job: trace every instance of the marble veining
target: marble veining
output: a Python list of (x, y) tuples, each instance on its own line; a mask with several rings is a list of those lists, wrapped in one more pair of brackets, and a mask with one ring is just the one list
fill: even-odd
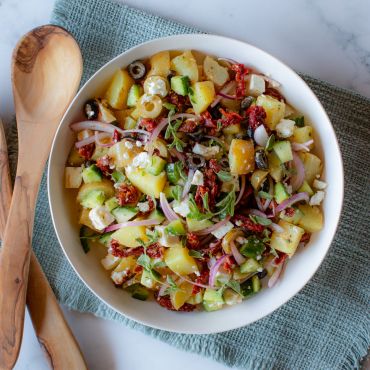
[[(253, 44), (271, 53), (298, 71), (326, 80), (339, 86), (353, 90), (370, 98), (370, 0), (364, 0), (279, 0), (252, 1), (238, 0), (160, 0), (125, 0), (127, 4), (139, 8), (195, 26), (208, 32), (230, 36)], [(194, 370), (226, 370), (225, 366), (189, 353), (185, 353), (119, 324), (98, 319), (89, 314), (71, 312), (63, 308), (66, 316), (86, 356), (90, 369), (160, 370), (185, 369), (190, 367)], [(9, 123), (14, 113), (12, 98), (10, 75), (11, 52), (21, 35), (33, 28), (49, 22), (54, 0), (0, 0), (0, 12), (3, 30), (0, 34), (0, 116)], [(33, 331), (32, 325), (27, 314), (23, 345), (19, 360), (16, 366), (16, 370), (47, 370), (48, 366), (39, 347)]]

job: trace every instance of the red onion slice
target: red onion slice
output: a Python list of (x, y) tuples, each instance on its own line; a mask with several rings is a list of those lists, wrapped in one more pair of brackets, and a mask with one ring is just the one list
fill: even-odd
[(278, 232), (276, 233), (280, 233), (284, 231), (284, 229), (279, 225), (275, 223), (271, 223), (268, 227), (272, 229), (272, 230)]
[(189, 191), (191, 187), (191, 183), (193, 179), (195, 171), (193, 170), (195, 169), (189, 169), (188, 176), (186, 183), (185, 183), (182, 195), (182, 199), (184, 199), (189, 192)]
[(225, 94), (226, 94), (232, 90), (235, 87), (236, 83), (235, 81), (230, 81), (223, 87), (217, 95), (217, 96), (211, 104), (211, 108), (215, 107), (221, 100), (222, 98), (223, 97), (219, 95), (220, 93)]
[(295, 191), (300, 188), (304, 181), (305, 175), (305, 171), (303, 163), (299, 156), (294, 152), (293, 153), (293, 163), (297, 173), (291, 177), (291, 182), (292, 190)]
[(260, 198), (259, 195), (255, 195), (255, 197), (256, 203), (260, 211), (263, 211), (263, 206)]
[(265, 147), (267, 143), (269, 136), (263, 124), (262, 124), (258, 126), (254, 132), (254, 139), (259, 146)]
[(241, 98), (240, 98), (235, 95), (231, 95), (223, 93), (221, 91), (217, 93), (217, 95), (222, 97), (223, 98), (231, 100), (241, 100)]
[(267, 215), (263, 212), (259, 210), (255, 209), (250, 209), (249, 213), (253, 215), (259, 216), (260, 217), (267, 218)]
[(246, 184), (246, 177), (247, 176), (243, 175), (241, 177), (241, 187), (239, 192), (238, 197), (235, 203), (235, 207), (237, 205), (242, 198), (243, 195), (245, 190)]
[(292, 145), (292, 149), (296, 151), (304, 151), (309, 152), (310, 150), (309, 146), (313, 144), (314, 143), (314, 139), (313, 141), (312, 139), (304, 143), (297, 143), (293, 142)]
[(216, 275), (219, 269), (227, 257), (231, 256), (227, 254), (228, 255), (225, 255), (221, 256), (211, 268), (210, 271), (209, 280), (209, 284), (211, 287), (215, 287), (216, 277)]
[(271, 288), (275, 285), (279, 278), (283, 268), (284, 263), (280, 263), (282, 264), (279, 264), (274, 272), (268, 281), (268, 287)]
[(230, 216), (227, 216), (225, 219), (213, 225), (202, 230), (196, 231), (195, 234), (200, 235), (206, 235), (211, 233), (217, 229), (223, 226), (229, 222), (230, 218)]
[(166, 217), (170, 222), (175, 220), (179, 219), (179, 216), (174, 212), (170, 206), (164, 193), (161, 192), (160, 195), (160, 204), (163, 212)]
[(276, 207), (276, 211), (277, 213), (280, 212), (296, 203), (302, 201), (308, 202), (309, 200), (309, 195), (305, 192), (301, 192), (294, 195), (288, 199), (284, 201)]
[(75, 147), (78, 149), (84, 146), (95, 142), (95, 136), (93, 135), (89, 137), (75, 143)]
[(232, 254), (238, 264), (239, 265), (243, 264), (246, 260), (246, 259), (239, 251), (234, 242), (235, 241), (231, 241), (230, 245)]
[(111, 225), (104, 229), (104, 233), (117, 230), (125, 227), (140, 226), (150, 226), (157, 225), (161, 223), (159, 220), (151, 219), (145, 219), (147, 220), (130, 221), (122, 223), (116, 224)]

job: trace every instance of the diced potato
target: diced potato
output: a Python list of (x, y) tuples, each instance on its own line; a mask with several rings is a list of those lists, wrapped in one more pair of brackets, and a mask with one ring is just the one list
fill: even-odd
[(134, 257), (133, 256), (129, 256), (121, 259), (120, 263), (118, 265), (115, 269), (114, 271), (117, 272), (125, 271), (126, 270), (130, 271), (134, 269), (136, 266), (136, 261)]
[(240, 123), (235, 124), (231, 125), (230, 125), (226, 127), (222, 130), (225, 135), (234, 135), (238, 134), (242, 132), (242, 129)]
[(70, 166), (81, 166), (84, 162), (84, 158), (81, 156), (80, 155), (74, 144), (69, 154), (67, 162)]
[(110, 270), (116, 267), (120, 262), (120, 258), (118, 257), (116, 257), (110, 254), (107, 254), (101, 261), (101, 263), (103, 266), (105, 270)]
[(151, 68), (147, 75), (148, 77), (153, 75), (160, 76), (164, 77), (165, 78), (169, 75), (170, 69), (170, 55), (169, 51), (162, 51), (150, 57), (150, 64)]
[(144, 241), (144, 242), (148, 240), (146, 233), (146, 227), (144, 226), (128, 226), (130, 227), (125, 227), (118, 230), (114, 232), (111, 236), (112, 239), (116, 240), (122, 245), (126, 247), (132, 248), (140, 246), (140, 244), (137, 239), (140, 239)]
[(319, 207), (314, 206), (310, 206), (305, 204), (299, 206), (299, 210), (302, 212), (302, 216), (297, 224), (306, 230), (306, 231), (311, 233), (314, 232), (319, 231), (322, 229), (323, 225), (323, 215)]
[(128, 92), (131, 87), (134, 83), (134, 81), (126, 70), (118, 70), (114, 75), (109, 86), (105, 96), (110, 106), (115, 109), (122, 109), (126, 107)]
[(110, 123), (116, 121), (116, 118), (112, 111), (107, 107), (107, 101), (105, 100), (103, 100), (98, 102), (99, 110), (98, 120), (102, 121), (103, 122)]
[(220, 86), (224, 85), (229, 79), (229, 76), (228, 69), (220, 65), (217, 61), (212, 58), (208, 56), (206, 56), (204, 60), (203, 65), (204, 72), (207, 78), (208, 79), (214, 82), (215, 85)]
[(91, 156), (91, 160), (97, 161), (100, 158), (106, 155), (107, 154), (109, 149), (106, 147), (101, 147), (103, 146), (96, 145), (95, 148), (93, 155)]
[(125, 121), (127, 117), (131, 116), (131, 112), (133, 111), (133, 108), (131, 108), (129, 109), (119, 110), (115, 111), (115, 116), (118, 123), (121, 128), (124, 128)]
[(185, 51), (184, 53), (172, 59), (171, 64), (171, 69), (175, 71), (178, 75), (187, 76), (188, 76), (191, 81), (193, 83), (198, 81), (199, 77), (199, 73), (197, 64), (195, 59), (191, 52), (192, 51)]
[(309, 185), (312, 185), (313, 181), (316, 177), (316, 175), (320, 175), (322, 170), (321, 160), (316, 155), (309, 153), (300, 153), (299, 155), (303, 163), (305, 170), (305, 179)]
[(157, 176), (147, 173), (144, 169), (134, 168), (126, 168), (126, 175), (133, 185), (137, 187), (141, 191), (146, 194), (153, 197), (158, 198), (160, 194), (163, 190), (165, 186), (167, 179), (166, 172), (162, 172)]
[(304, 234), (305, 230), (298, 226), (289, 223), (281, 219), (278, 224), (284, 231), (280, 233), (276, 231), (273, 232), (271, 238), (271, 244), (270, 242), (271, 247), (277, 250), (292, 256), (295, 252), (297, 248), (301, 238)]
[(179, 285), (179, 289), (170, 292), (170, 296), (171, 302), (175, 309), (177, 310), (182, 307), (187, 300), (191, 297), (193, 288), (193, 285), (185, 281)]
[(210, 104), (211, 104), (215, 97), (215, 91), (213, 82), (209, 81), (204, 81), (200, 82), (197, 82), (192, 85), (189, 91), (189, 95), (195, 114), (199, 114), (206, 110)]
[(82, 167), (66, 167), (65, 170), (65, 188), (78, 188), (81, 186), (82, 180)]
[(254, 155), (254, 148), (253, 141), (251, 140), (233, 139), (230, 146), (229, 153), (230, 172), (235, 175), (240, 175), (247, 174), (253, 171), (255, 166)]
[(132, 148), (127, 148), (125, 144), (128, 140), (124, 139), (119, 142), (118, 142), (111, 147), (109, 149), (108, 153), (109, 157), (113, 160), (116, 167), (117, 168), (123, 168), (131, 164), (133, 160), (133, 158), (143, 151), (143, 149), (138, 147), (134, 144)]
[(101, 229), (100, 231), (94, 228), (94, 227), (89, 217), (89, 215), (90, 209), (84, 208), (82, 208), (79, 219), (79, 224), (86, 226), (89, 228), (98, 232), (101, 233)]
[(312, 135), (313, 129), (311, 126), (306, 126), (302, 127), (295, 127), (293, 132), (293, 136), (290, 137), (289, 140), (299, 143), (304, 143), (312, 139)]
[(149, 289), (154, 289), (157, 287), (158, 283), (148, 271), (144, 270), (142, 273), (141, 277), (141, 281), (140, 281), (142, 285)]
[(268, 154), (269, 171), (271, 176), (276, 182), (280, 182), (282, 178), (283, 171), (281, 165), (281, 163), (274, 151), (273, 151)]
[(250, 180), (252, 187), (256, 190), (258, 190), (262, 184), (269, 172), (268, 171), (258, 170), (257, 170), (253, 172), (253, 173)]
[(186, 275), (199, 272), (198, 267), (194, 258), (189, 255), (189, 250), (185, 247), (173, 247), (166, 249), (164, 259), (168, 267), (174, 272), (180, 275)]
[(269, 129), (274, 130), (276, 126), (283, 117), (284, 119), (285, 111), (285, 103), (274, 98), (268, 95), (261, 95), (257, 97), (256, 105), (261, 106), (265, 109), (266, 115), (265, 122)]
[(96, 182), (87, 183), (83, 184), (79, 190), (77, 197), (77, 201), (80, 203), (85, 199), (88, 194), (96, 190), (101, 191), (105, 194), (105, 198), (107, 199), (114, 196), (115, 192), (113, 185), (109, 180), (103, 179), (102, 181)]

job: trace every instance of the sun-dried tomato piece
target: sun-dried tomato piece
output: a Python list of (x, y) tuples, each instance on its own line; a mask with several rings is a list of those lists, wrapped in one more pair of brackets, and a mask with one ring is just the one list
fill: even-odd
[(248, 119), (248, 125), (254, 130), (259, 126), (264, 123), (266, 117), (266, 113), (263, 107), (255, 105), (249, 107), (246, 112)]
[(201, 250), (205, 253), (203, 254), (207, 254), (211, 256), (214, 256), (221, 251), (221, 244), (222, 240), (217, 240), (216, 242), (210, 243), (208, 248)]
[(276, 89), (271, 87), (267, 87), (264, 93), (266, 95), (268, 95), (278, 100), (286, 102), (284, 101), (286, 101), (283, 95)]
[(232, 111), (225, 111), (224, 109), (220, 108), (220, 112), (222, 113), (222, 118), (219, 120), (224, 128), (231, 125), (238, 124), (242, 121), (243, 118), (237, 113)]
[(291, 207), (289, 207), (285, 209), (285, 215), (288, 217), (293, 217), (295, 213), (295, 209)]
[(216, 159), (212, 159), (210, 160), (209, 161), (209, 168), (213, 170), (216, 173), (218, 173), (222, 168), (220, 164), (219, 165)]
[(146, 252), (147, 255), (152, 258), (159, 258), (163, 257), (164, 253), (164, 248), (157, 243), (155, 243), (147, 247)]
[(108, 250), (109, 253), (116, 257), (122, 258), (130, 256), (139, 256), (144, 253), (144, 248), (142, 247), (130, 248), (126, 248), (121, 246), (117, 240), (112, 239)]
[(171, 91), (169, 95), (168, 96), (168, 100), (170, 103), (175, 105), (177, 109), (177, 112), (181, 113), (185, 111), (188, 106), (191, 106), (191, 104), (188, 96), (182, 96), (175, 93)]
[(195, 201), (199, 209), (203, 210), (203, 198), (208, 192), (208, 187), (204, 186), (205, 185), (201, 185), (197, 187), (195, 198)]
[(113, 171), (110, 167), (110, 157), (107, 155), (104, 156), (100, 158), (96, 161), (96, 165), (101, 171), (105, 176), (109, 176), (109, 174)]
[(180, 127), (178, 131), (186, 133), (190, 133), (194, 132), (197, 128), (198, 126), (196, 122), (195, 121), (191, 119), (187, 119)]
[(311, 235), (310, 233), (306, 232), (305, 232), (302, 237), (300, 241), (301, 242), (305, 243), (309, 242)]
[[(209, 278), (209, 270), (207, 269), (208, 270), (203, 270), (199, 276), (195, 279), (195, 283), (206, 285), (208, 284)], [(193, 286), (192, 295), (194, 295), (201, 291), (202, 288), (198, 286), (195, 285)]]
[(246, 95), (246, 88), (245, 77), (249, 72), (249, 70), (245, 65), (241, 64), (234, 64), (230, 67), (235, 73), (235, 81), (237, 82), (236, 95), (238, 98), (242, 97)]
[(248, 216), (240, 215), (236, 215), (233, 217), (233, 221), (237, 224), (235, 225), (245, 228), (250, 231), (259, 233), (263, 232), (264, 228), (264, 226), (259, 224), (254, 223)]
[(278, 257), (275, 257), (273, 261), (272, 262), (273, 265), (277, 266), (284, 262), (287, 258), (289, 256), (285, 253), (281, 252), (276, 252), (278, 253)]
[(142, 118), (140, 122), (140, 125), (144, 127), (148, 132), (152, 132), (156, 127), (158, 124), (155, 120), (147, 118)]
[(115, 143), (119, 142), (121, 139), (121, 134), (117, 131), (119, 130), (114, 130), (113, 137), (112, 136), (112, 141)]
[(223, 261), (223, 268), (227, 273), (231, 274), (236, 265), (236, 262), (233, 256), (228, 256), (225, 259), (224, 263)]
[(143, 271), (143, 267), (139, 265), (136, 265), (134, 268), (133, 272), (136, 274), (138, 274), (142, 272)]
[(195, 250), (199, 248), (200, 244), (200, 240), (198, 236), (196, 234), (189, 232), (186, 237), (186, 244), (189, 249), (195, 249)]
[(92, 156), (95, 149), (95, 143), (90, 143), (92, 144), (88, 144), (78, 149), (78, 152), (82, 158), (83, 157), (86, 160), (90, 160)]
[(205, 112), (201, 114), (201, 122), (204, 126), (206, 130), (208, 135), (214, 136), (217, 132), (217, 121), (213, 119), (209, 111), (205, 111)]
[(161, 306), (169, 310), (174, 311), (190, 312), (196, 309), (196, 307), (197, 306), (186, 303), (177, 310), (173, 307), (172, 303), (169, 296), (168, 295), (160, 297), (159, 297), (157, 292), (153, 294), (155, 298), (157, 303)]
[(119, 205), (122, 206), (130, 204), (135, 204), (138, 202), (139, 198), (139, 193), (138, 191), (133, 185), (121, 184), (117, 191), (116, 197), (117, 197)]

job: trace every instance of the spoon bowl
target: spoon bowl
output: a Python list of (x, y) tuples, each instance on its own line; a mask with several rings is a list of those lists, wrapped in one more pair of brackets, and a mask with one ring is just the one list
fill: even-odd
[(35, 204), (42, 172), (49, 153), (52, 140), (58, 124), (78, 88), (82, 73), (82, 59), (79, 47), (73, 37), (64, 29), (56, 26), (48, 25), (33, 29), (20, 40), (13, 53), (12, 74), (13, 91), (17, 121), (19, 145), (17, 170), (12, 201), (7, 222), (0, 259), (0, 370), (13, 368), (19, 353), (23, 330), (30, 257), (31, 253), (32, 234)]

